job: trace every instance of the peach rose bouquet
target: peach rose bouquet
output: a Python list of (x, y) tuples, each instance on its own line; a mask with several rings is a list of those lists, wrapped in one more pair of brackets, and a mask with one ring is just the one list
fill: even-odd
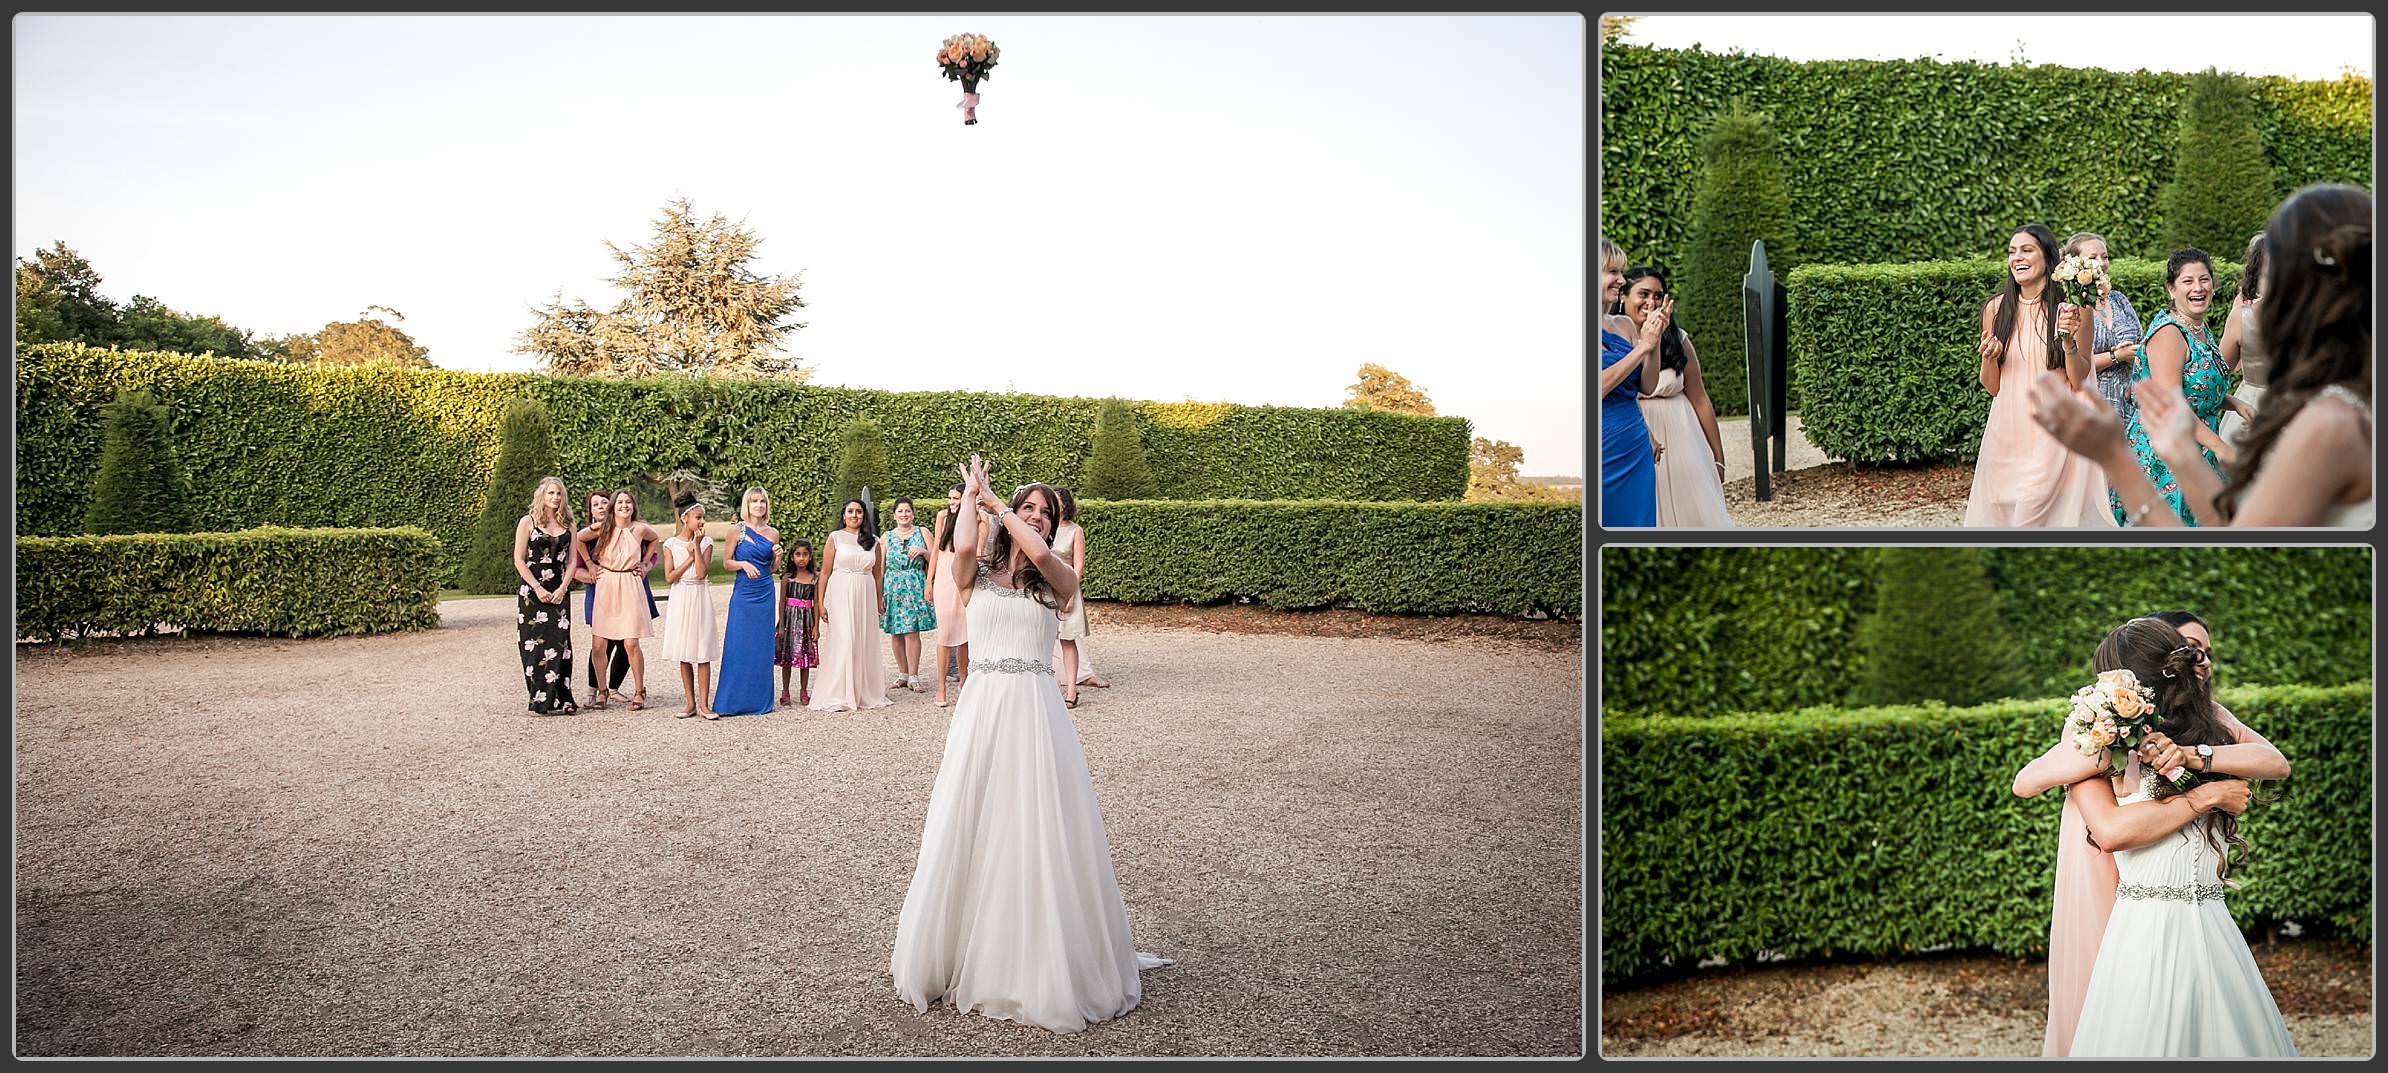
[(966, 92), (963, 101), (956, 106), (964, 109), (965, 125), (976, 124), (975, 107), (978, 102), (977, 84), (990, 77), (990, 70), (999, 60), (1000, 48), (983, 36), (965, 33), (946, 38), (937, 53), (937, 61), (948, 81), (961, 81)]
[[(2155, 726), (2157, 714), (2153, 689), (2140, 685), (2134, 673), (2125, 668), (2101, 673), (2095, 682), (2080, 689), (2072, 696), (2065, 730), (2085, 757), (2104, 756), (2111, 772), (2121, 774), (2131, 753), (2143, 745)], [(2194, 783), (2194, 776), (2182, 767), (2163, 773), (2176, 787), (2185, 790)]]
[[(2093, 311), (2112, 287), (2107, 268), (2098, 261), (2076, 254), (2063, 258), (2055, 269), (2052, 280), (2059, 288), (2059, 301)], [(2070, 331), (2060, 328), (2058, 334), (2061, 339), (2070, 339)]]

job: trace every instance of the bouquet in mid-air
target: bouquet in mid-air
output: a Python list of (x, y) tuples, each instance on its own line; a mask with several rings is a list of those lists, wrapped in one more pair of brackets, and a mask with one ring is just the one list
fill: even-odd
[[(2157, 714), (2153, 690), (2139, 684), (2134, 673), (2126, 668), (2102, 672), (2093, 684), (2080, 688), (2071, 698), (2066, 728), (2085, 757), (2104, 757), (2111, 773), (2122, 774), (2130, 754), (2144, 744), (2154, 730)], [(2161, 774), (2179, 789), (2185, 790), (2195, 783), (2194, 776), (2184, 768), (2177, 767)]]
[(937, 61), (949, 81), (961, 81), (966, 94), (957, 107), (963, 108), (965, 125), (976, 125), (975, 108), (979, 99), (977, 84), (990, 76), (989, 71), (999, 60), (1000, 48), (983, 36), (965, 33), (945, 39), (937, 54)]
[[(2075, 254), (2063, 258), (2056, 267), (2052, 280), (2058, 286), (2060, 301), (2088, 310), (2095, 309), (2112, 287), (2106, 266), (2096, 260)], [(2058, 334), (2060, 339), (2070, 339), (2070, 331), (2060, 328)]]

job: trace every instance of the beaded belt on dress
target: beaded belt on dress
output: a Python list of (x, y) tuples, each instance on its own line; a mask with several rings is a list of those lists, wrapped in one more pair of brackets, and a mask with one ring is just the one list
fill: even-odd
[(1024, 673), (1053, 674), (1052, 666), (1040, 661), (1016, 658), (993, 659), (972, 659), (969, 665), (972, 672)]
[(2124, 883), (2117, 886), (2116, 895), (2118, 899), (2162, 900), (2183, 901), (2193, 903), (2224, 900), (2226, 885), (2218, 883), (2209, 885), (2205, 884), (2159, 885)]

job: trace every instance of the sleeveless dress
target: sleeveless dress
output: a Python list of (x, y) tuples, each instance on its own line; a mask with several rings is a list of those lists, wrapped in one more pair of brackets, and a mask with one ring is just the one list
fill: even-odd
[(894, 635), (932, 631), (936, 628), (936, 617), (925, 590), (929, 560), (914, 558), (911, 553), (914, 549), (927, 550), (927, 537), (923, 530), (916, 526), (908, 536), (900, 539), (890, 534), (883, 538), (887, 544), (885, 576), (882, 593), (881, 629), (885, 634)]
[[(2240, 930), (2227, 909), (2215, 851), (2206, 844), (2204, 830), (2215, 819), (2209, 813), (2152, 845), (2114, 853), (2120, 881), (2069, 1052), (2072, 1057), (2226, 1057), (2293, 1056), (2297, 1053), (2281, 1015)], [(2148, 799), (2144, 786), (2120, 804)]]
[[(710, 585), (703, 571), (672, 583), (668, 591), (661, 655), (665, 662), (703, 664), (714, 662), (718, 642)], [(708, 536), (692, 547), (687, 539), (676, 535), (665, 540), (666, 573), (687, 563), (693, 555), (704, 555), (709, 561), (712, 542)]]
[(768, 713), (774, 710), (773, 653), (777, 617), (774, 606), (773, 544), (760, 533), (740, 524), (733, 526), (733, 561), (753, 564), (759, 576), (750, 578), (742, 571), (735, 571), (726, 622), (713, 710), (724, 716)]
[(936, 581), (933, 609), (937, 623), (935, 642), (939, 647), (953, 647), (965, 644), (967, 640), (965, 606), (960, 597), (960, 585), (952, 578), (954, 558), (954, 552), (941, 550), (933, 553)]
[[(1073, 602), (1069, 612), (1060, 616), (1055, 650), (1052, 658), (1054, 666), (1061, 667), (1060, 640), (1077, 641), (1077, 683), (1082, 684), (1097, 676), (1088, 646), (1084, 643), (1088, 635), (1086, 600), (1082, 592)], [(1083, 530), (1073, 523), (1063, 526), (1052, 545), (1056, 554), (1066, 558), (1074, 552), (1076, 542), (1083, 539)]]
[(592, 630), (597, 638), (616, 641), (648, 636), (654, 615), (643, 582), (646, 571), (641, 556), (641, 542), (634, 531), (624, 528), (614, 532), (608, 545), (599, 552), (600, 574), (595, 588)]
[(810, 711), (839, 712), (886, 707), (893, 703), (887, 695), (887, 678), (879, 655), (882, 650), (878, 593), (872, 574), (874, 551), (861, 549), (858, 538), (842, 528), (830, 534), (829, 541), (836, 545), (835, 565), (823, 586), (822, 607), (829, 617), (823, 631), (820, 665), (814, 681)]
[(811, 580), (799, 581), (791, 575), (783, 577), (782, 607), (773, 659), (777, 666), (792, 668), (813, 668), (819, 665), (819, 649), (815, 611), (816, 591), (820, 575), (814, 573)]
[[(1656, 526), (1656, 462), (1640, 405), (1636, 380), (1631, 378), (1602, 396), (1600, 417), (1601, 453), (1601, 525), (1608, 527)], [(1632, 341), (1603, 328), (1601, 366), (1605, 370), (1627, 356), (1633, 348)]]
[[(2144, 342), (2144, 334), (2136, 312), (2122, 291), (2110, 290), (2104, 307), (2093, 316), (2092, 352), (2113, 351), (2127, 344)], [(2096, 372), (2097, 391), (2117, 412), (2127, 418), (2135, 409), (2136, 401), (2131, 389), (2132, 366), (2118, 362)]]
[[(529, 699), (528, 710), (544, 715), (578, 711), (571, 688), (572, 655), (568, 597), (563, 603), (549, 603), (535, 597), (529, 584), (518, 585), (518, 639)], [(570, 562), (571, 532), (549, 533), (533, 526), (526, 548), (526, 565), (543, 587), (554, 589)]]
[[(2216, 346), (2199, 333), (2187, 331), (2168, 307), (2151, 320), (2147, 334), (2151, 342), (2168, 326), (2187, 340), (2188, 349), (2182, 374), (2182, 391), (2195, 418), (2211, 430), (2217, 430), (2227, 397), (2229, 372)], [(2157, 454), (2136, 410), (2128, 416), (2125, 431), (2139, 465), (2184, 524), (2195, 525), (2168, 464)], [(2117, 495), (2110, 490), (2108, 494), (2111, 512), (2118, 524), (2128, 517)], [(2145, 350), (2134, 364), (2134, 381), (2151, 376)], [(2220, 464), (2212, 453), (2200, 448), (2205, 462), (2220, 478)]]
[[(2239, 370), (2242, 380), (2240, 386), (2231, 393), (2231, 397), (2239, 399), (2252, 410), (2260, 407), (2268, 380), (2269, 364), (2268, 354), (2264, 352), (2256, 326), (2255, 305), (2235, 305), (2230, 315), (2240, 319), (2239, 337)], [(2226, 441), (2236, 444), (2248, 430), (2249, 422), (2236, 411), (2227, 411), (2216, 428)]]
[(1142, 1001), (1140, 970), (1171, 963), (1136, 950), (1085, 756), (1046, 656), (1056, 645), (1057, 615), (1026, 592), (994, 586), (982, 565), (969, 600), (970, 676), (957, 700), (927, 808), (916, 867), (900, 913), (890, 965), (897, 994), (922, 1012), (941, 1000), (962, 1011), (1068, 1033), (1127, 1012)]
[(2074, 453), (2034, 421), (2030, 396), (2035, 377), (2046, 368), (2048, 343), (2045, 298), (2022, 303), (1999, 377), (1999, 390), (1991, 401), (1962, 525), (1969, 527), (2029, 528), (2048, 527), (2114, 528), (2115, 521), (2107, 509), (2107, 482), (2095, 463)]
[(1655, 461), (1656, 525), (1663, 527), (1726, 528), (1733, 527), (1711, 449), (1695, 408), (1684, 393), (1686, 379), (1683, 371), (1661, 369), (1656, 391), (1640, 397), (1639, 404), (1644, 421), (1657, 443), (1665, 448)]

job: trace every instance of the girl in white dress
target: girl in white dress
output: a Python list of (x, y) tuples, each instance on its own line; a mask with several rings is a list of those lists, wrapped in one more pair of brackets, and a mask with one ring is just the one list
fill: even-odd
[(1049, 662), (1059, 622), (1055, 607), (1077, 597), (1078, 576), (1046, 543), (1055, 526), (1053, 494), (1041, 484), (1023, 487), (1007, 505), (987, 491), (985, 466), (975, 455), (964, 471), (970, 501), (987, 503), (1001, 527), (984, 562), (977, 554), (979, 515), (966, 509), (956, 520), (954, 577), (973, 579), (965, 592), (972, 672), (957, 701), (928, 807), (916, 869), (900, 914), (890, 966), (897, 993), (921, 1012), (940, 1000), (964, 1011), (1068, 1033), (1125, 1013), (1142, 1000), (1139, 970), (1171, 963), (1136, 951), (1086, 761)]
[[(2294, 1056), (2296, 1052), (2279, 1010), (2226, 903), (2230, 850), (2245, 846), (2234, 815), (2218, 810), (2193, 813), (2182, 826), (2142, 844), (2112, 846), (2120, 881), (2069, 1051), (2072, 1057), (2221, 1057)], [(2097, 650), (2098, 671), (2127, 668), (2155, 690), (2159, 725), (2169, 740), (2165, 754), (2125, 770), (2139, 788), (2115, 803), (2112, 783), (2098, 778), (2081, 783), (2091, 838), (2095, 840), (2118, 805), (2183, 796), (2162, 774), (2181, 764), (2182, 747), (2231, 744), (2235, 740), (2215, 712), (2208, 687), (2197, 671), (2203, 654), (2173, 627), (2155, 619), (2142, 617), (2115, 629)]]
[[(718, 645), (709, 580), (713, 543), (705, 533), (706, 513), (693, 494), (684, 492), (674, 500), (679, 519), (676, 534), (665, 541), (665, 578), (669, 586), (662, 643), (662, 658), (676, 663), (687, 701), (680, 718), (699, 714), (701, 701), (711, 696), (711, 667)], [(701, 711), (706, 719), (719, 718), (706, 702)]]

